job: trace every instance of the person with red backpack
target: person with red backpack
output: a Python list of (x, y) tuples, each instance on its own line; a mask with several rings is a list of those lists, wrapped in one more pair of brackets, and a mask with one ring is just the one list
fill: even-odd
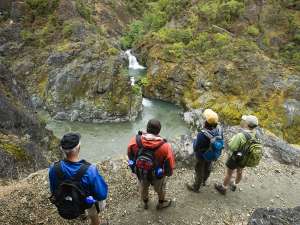
[[(91, 225), (100, 225), (100, 221), (98, 214), (100, 211), (99, 203), (102, 203), (102, 210), (105, 206), (104, 201), (107, 198), (108, 188), (107, 184), (99, 173), (97, 167), (84, 160), (80, 160), (79, 156), (80, 148), (80, 134), (76, 133), (68, 133), (63, 136), (60, 143), (60, 147), (66, 158), (63, 160), (57, 161), (50, 166), (49, 171), (50, 190), (52, 194), (50, 200), (57, 208), (59, 215), (63, 218), (69, 220), (75, 219), (85, 215), (86, 212), (91, 221)], [(108, 224), (106, 222), (101, 224)]]
[(222, 150), (224, 147), (223, 132), (221, 127), (218, 122), (219, 119), (217, 113), (210, 109), (206, 109), (203, 113), (204, 123), (203, 128), (198, 132), (197, 137), (193, 142), (193, 147), (196, 159), (195, 172), (195, 178), (192, 184), (188, 183), (187, 182), (186, 186), (188, 190), (198, 193), (201, 186), (205, 186), (206, 182), (210, 175), (212, 167), (212, 163), (218, 159), (221, 156)]
[(153, 185), (155, 191), (158, 195), (159, 200), (156, 208), (159, 210), (170, 206), (172, 202), (171, 200), (165, 198), (166, 194), (166, 187), (167, 177), (172, 176), (175, 163), (174, 155), (170, 144), (164, 139), (159, 135), (161, 128), (161, 124), (159, 120), (155, 119), (148, 120), (147, 128), (147, 132), (139, 132), (136, 136), (132, 137), (128, 146), (128, 156), (129, 160), (128, 162), (132, 172), (136, 174), (140, 185), (141, 198), (144, 205), (144, 209), (148, 209), (149, 196), (149, 189), (150, 185)]
[[(215, 188), (220, 194), (225, 195), (229, 187), (231, 191), (235, 191), (238, 185), (242, 179), (243, 171), (244, 167), (254, 167), (258, 165), (262, 157), (262, 145), (257, 133), (256, 129), (258, 125), (258, 118), (252, 115), (243, 115), (241, 121), (241, 127), (243, 131), (233, 136), (228, 145), (229, 150), (231, 154), (230, 155), (226, 163), (226, 174), (223, 183), (216, 183)], [(236, 179), (232, 182), (231, 180), (234, 172), (236, 172)]]

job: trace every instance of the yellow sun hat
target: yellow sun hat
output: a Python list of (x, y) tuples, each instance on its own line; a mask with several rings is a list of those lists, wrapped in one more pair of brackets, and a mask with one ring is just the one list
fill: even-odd
[(203, 116), (205, 120), (206, 120), (208, 124), (217, 124), (219, 120), (217, 113), (215, 112), (211, 109), (206, 109), (205, 111), (204, 109)]

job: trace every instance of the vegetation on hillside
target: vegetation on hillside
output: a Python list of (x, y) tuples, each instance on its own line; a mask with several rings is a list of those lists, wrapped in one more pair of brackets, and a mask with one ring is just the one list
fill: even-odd
[[(188, 108), (211, 107), (218, 111), (227, 123), (237, 123), (243, 113), (253, 113), (260, 117), (262, 126), (293, 143), (299, 143), (300, 139), (295, 133), (299, 133), (299, 115), (288, 118), (285, 106), (287, 99), (298, 99), (297, 88), (290, 83), (284, 84), (294, 73), (299, 75), (300, 67), (300, 44), (299, 40), (300, 24), (300, 3), (294, 0), (284, 1), (270, 1), (259, 4), (251, 1), (237, 0), (201, 0), (191, 1), (169, 0), (141, 1), (137, 0), (127, 4), (134, 11), (140, 12), (137, 19), (129, 25), (127, 31), (120, 40), (122, 49), (135, 48), (149, 68), (145, 93), (153, 97), (182, 104)], [(273, 89), (271, 79), (280, 80), (283, 90)], [(157, 76), (153, 77), (152, 68), (157, 68)], [(140, 8), (143, 4), (147, 6), (145, 12)], [(206, 80), (209, 85), (204, 84)]]

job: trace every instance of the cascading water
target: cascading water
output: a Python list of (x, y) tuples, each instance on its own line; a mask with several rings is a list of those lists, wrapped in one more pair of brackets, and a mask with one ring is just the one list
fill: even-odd
[(131, 50), (128, 50), (125, 52), (128, 57), (129, 63), (129, 69), (139, 70), (140, 69), (145, 69), (145, 67), (144, 67), (138, 63), (138, 62), (135, 56), (131, 54)]
[(139, 77), (140, 72), (138, 71), (143, 70), (146, 68), (142, 66), (138, 63), (138, 62), (135, 56), (131, 54), (131, 50), (130, 49), (125, 52), (128, 57), (129, 63), (129, 72), (131, 84), (131, 86), (134, 86), (135, 84), (135, 77), (133, 76), (138, 75)]

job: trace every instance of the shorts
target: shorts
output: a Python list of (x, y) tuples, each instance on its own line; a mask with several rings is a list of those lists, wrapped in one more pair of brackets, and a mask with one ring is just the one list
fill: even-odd
[(238, 169), (240, 168), (244, 168), (244, 166), (240, 166), (239, 163), (239, 162), (236, 158), (234, 153), (227, 159), (226, 164), (227, 168), (228, 168), (232, 170)]

